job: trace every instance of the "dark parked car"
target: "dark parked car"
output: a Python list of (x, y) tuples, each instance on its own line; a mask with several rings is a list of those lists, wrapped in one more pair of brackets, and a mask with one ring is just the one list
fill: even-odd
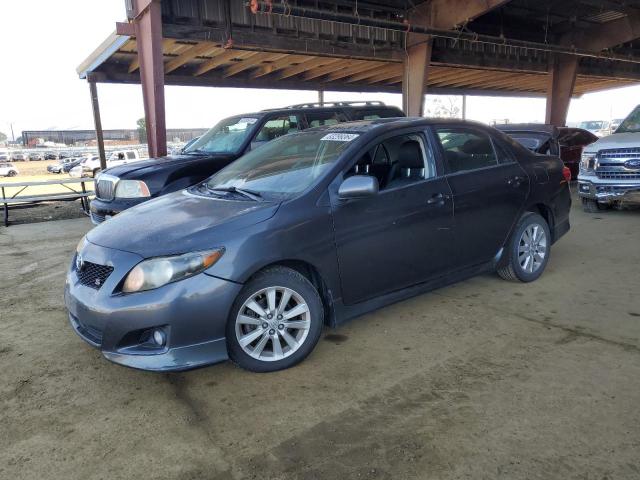
[(296, 365), (313, 350), (324, 324), (335, 326), (374, 309), (483, 272), (495, 270), (505, 279), (529, 282), (541, 277), (549, 258), (551, 245), (569, 230), (570, 191), (559, 158), (536, 156), (498, 131), (479, 124), (456, 121), (417, 119), (383, 119), (315, 128), (281, 137), (247, 154), (198, 185), (138, 205), (91, 230), (79, 244), (66, 278), (65, 300), (73, 330), (112, 361), (132, 367), (151, 370), (181, 370), (231, 359), (250, 371), (272, 371)]
[(63, 163), (62, 168), (62, 173), (69, 173), (72, 168), (73, 170), (73, 168), (81, 163), (81, 161), (85, 159), (85, 157), (80, 157), (76, 158), (69, 158), (67, 162)]
[(96, 197), (91, 203), (91, 219), (97, 224), (126, 209), (153, 198), (191, 186), (207, 178), (247, 152), (283, 135), (313, 127), (338, 123), (353, 120), (362, 120), (405, 116), (400, 109), (377, 102), (339, 102), (327, 107), (314, 104), (296, 105), (286, 108), (239, 115), (223, 120), (178, 155), (152, 159), (106, 169), (96, 180)]
[(44, 155), (44, 160), (57, 160), (58, 158), (57, 154), (54, 152), (46, 152)]
[(560, 127), (559, 129), (560, 156), (564, 163), (570, 170), (572, 175), (572, 179), (576, 180), (579, 173), (580, 163), (582, 156), (585, 147), (594, 143), (600, 139), (596, 135), (584, 129), (567, 127)]
[(50, 164), (47, 166), (47, 170), (50, 174), (51, 173), (59, 174), (64, 172), (64, 166), (69, 163), (75, 160), (71, 158), (65, 158), (54, 164)]
[(598, 140), (597, 136), (586, 130), (576, 128), (562, 127), (558, 128), (552, 125), (540, 124), (508, 124), (504, 125), (495, 125), (498, 129), (506, 133), (531, 151), (543, 155), (558, 155), (570, 170), (572, 179), (577, 179), (582, 152), (584, 147)]

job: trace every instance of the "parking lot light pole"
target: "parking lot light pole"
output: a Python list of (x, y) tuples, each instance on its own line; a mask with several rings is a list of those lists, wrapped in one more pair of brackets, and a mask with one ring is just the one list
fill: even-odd
[(94, 121), (100, 161), (100, 166), (101, 170), (106, 170), (106, 157), (105, 153), (103, 133), (100, 115), (96, 81), (89, 77), (88, 80), (89, 85), (94, 119)]

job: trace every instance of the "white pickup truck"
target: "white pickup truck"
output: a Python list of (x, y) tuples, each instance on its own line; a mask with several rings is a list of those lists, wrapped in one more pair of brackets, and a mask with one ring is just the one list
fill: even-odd
[(592, 213), (622, 204), (640, 204), (640, 104), (631, 113), (621, 124), (614, 134), (602, 138), (596, 142), (586, 147), (581, 160), (580, 171), (578, 178), (578, 189), (585, 211)]
[[(70, 176), (75, 177), (80, 177), (90, 175), (94, 177), (101, 171), (99, 156), (94, 155), (83, 160), (69, 172)], [(111, 152), (107, 154), (107, 168), (121, 165), (137, 161), (141, 159), (138, 151), (132, 149), (130, 150), (120, 150)]]

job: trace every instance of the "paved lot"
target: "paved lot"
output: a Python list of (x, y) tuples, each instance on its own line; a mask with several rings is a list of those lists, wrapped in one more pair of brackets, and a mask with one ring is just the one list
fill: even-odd
[(227, 364), (180, 374), (151, 374), (111, 365), (69, 329), (62, 301), (64, 270), (80, 235), (91, 227), (85, 218), (0, 229), (0, 317), (0, 479), (83, 479), (155, 478), (178, 479), (412, 479), (640, 479), (640, 283), (639, 264), (640, 212), (611, 212), (589, 216), (576, 207), (573, 213), (573, 231), (554, 248), (547, 272), (535, 285), (510, 284), (490, 274), (407, 301), (354, 321), (335, 331), (327, 331), (315, 352), (299, 367), (274, 374), (251, 374)]

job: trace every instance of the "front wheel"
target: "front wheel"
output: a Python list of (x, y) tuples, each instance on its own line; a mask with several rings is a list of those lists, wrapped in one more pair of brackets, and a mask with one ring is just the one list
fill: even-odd
[(524, 216), (510, 239), (506, 253), (508, 257), (506, 265), (497, 269), (498, 274), (505, 280), (527, 282), (535, 281), (541, 276), (549, 260), (551, 237), (549, 226), (544, 218), (538, 214), (530, 213)]
[(270, 372), (292, 367), (308, 356), (318, 342), (322, 330), (324, 313), (322, 302), (316, 289), (300, 272), (280, 266), (266, 269), (258, 274), (246, 284), (234, 303), (226, 330), (227, 344), (230, 358), (242, 368), (256, 372)]
[(9, 177), (15, 177), (17, 174), (17, 172), (15, 171), (9, 171), (8, 174)]

